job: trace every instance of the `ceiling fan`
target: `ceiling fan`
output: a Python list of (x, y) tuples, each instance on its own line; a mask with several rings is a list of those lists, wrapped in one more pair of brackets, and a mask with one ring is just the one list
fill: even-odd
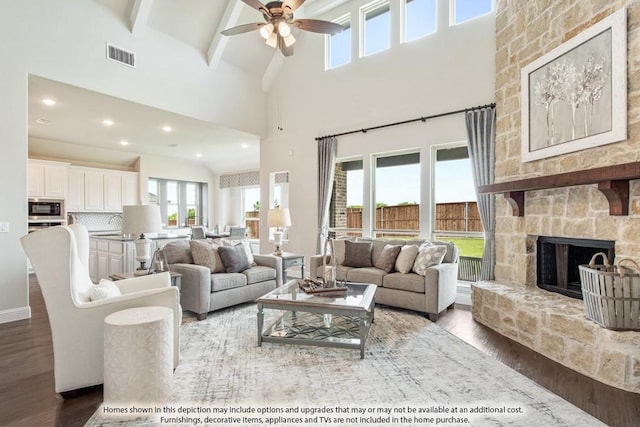
[(284, 56), (291, 56), (293, 53), (293, 45), (295, 39), (291, 32), (291, 26), (295, 27), (301, 30), (325, 34), (337, 34), (343, 30), (342, 25), (327, 21), (311, 19), (294, 19), (293, 12), (301, 6), (305, 0), (295, 0), (273, 1), (264, 4), (257, 0), (241, 0), (246, 4), (262, 13), (266, 22), (245, 24), (230, 28), (220, 32), (226, 36), (235, 35), (259, 29), (262, 37), (266, 40), (266, 44), (273, 48), (279, 48)]

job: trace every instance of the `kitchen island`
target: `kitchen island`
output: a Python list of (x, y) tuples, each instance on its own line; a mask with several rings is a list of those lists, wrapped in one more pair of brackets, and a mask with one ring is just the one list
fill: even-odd
[[(90, 232), (89, 247), (89, 272), (91, 279), (94, 283), (98, 283), (102, 279), (107, 279), (114, 274), (120, 274), (136, 270), (138, 265), (135, 258), (135, 244), (136, 236), (124, 235), (115, 231), (111, 232)], [(144, 235), (153, 242), (152, 253), (157, 249), (161, 249), (168, 243), (175, 240), (187, 239), (191, 236), (184, 234), (162, 233), (149, 233)]]

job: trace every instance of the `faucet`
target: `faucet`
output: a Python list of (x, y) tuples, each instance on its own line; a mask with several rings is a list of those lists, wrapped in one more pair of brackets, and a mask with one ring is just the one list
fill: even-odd
[(117, 218), (119, 219), (120, 226), (123, 220), (123, 214), (121, 213), (116, 213), (112, 215), (111, 215), (108, 221), (108, 224), (112, 224), (112, 221)]

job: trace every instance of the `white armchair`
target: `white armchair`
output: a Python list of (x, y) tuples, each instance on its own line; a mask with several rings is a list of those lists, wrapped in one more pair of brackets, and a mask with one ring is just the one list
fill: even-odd
[(144, 306), (163, 306), (174, 310), (174, 368), (179, 362), (179, 332), (182, 316), (178, 289), (171, 286), (169, 272), (116, 281), (122, 295), (93, 301), (89, 300), (93, 285), (88, 274), (89, 240), (87, 229), (81, 223), (68, 226), (57, 226), (34, 232), (21, 238), (23, 247), (35, 271), (45, 302), (51, 329), (54, 354), (55, 391), (61, 393), (103, 383), (103, 339), (104, 318), (111, 313), (128, 308)]

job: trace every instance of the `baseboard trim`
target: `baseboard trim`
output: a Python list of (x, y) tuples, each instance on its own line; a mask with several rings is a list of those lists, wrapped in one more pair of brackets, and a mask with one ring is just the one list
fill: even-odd
[(4, 310), (0, 311), (0, 324), (7, 323), (15, 321), (27, 319), (31, 318), (31, 310), (29, 306), (25, 306), (27, 307), (23, 307), (12, 309)]
[(458, 282), (457, 287), (457, 291), (455, 303), (464, 305), (471, 306), (471, 282)]

